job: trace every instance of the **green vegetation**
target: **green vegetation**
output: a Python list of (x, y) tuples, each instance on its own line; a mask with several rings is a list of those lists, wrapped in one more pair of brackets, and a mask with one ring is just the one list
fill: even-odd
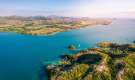
[(77, 29), (85, 27), (92, 25), (104, 25), (104, 23), (109, 24), (111, 23), (111, 20), (97, 19), (90, 19), (78, 18), (62, 17), (50, 17), (52, 18), (46, 17), (42, 17), (38, 18), (28, 17), (10, 16), (8, 17), (4, 17), (0, 19), (0, 32), (2, 31), (11, 32), (15, 32), (23, 34), (38, 35), (44, 35), (53, 34), (59, 32), (65, 31), (73, 29)]
[(62, 56), (61, 59), (62, 57), (61, 63), (57, 65), (51, 65), (52, 66), (54, 67), (49, 67), (49, 66), (45, 68), (48, 70), (49, 74), (49, 80), (135, 80), (135, 53), (134, 48), (135, 50), (134, 44), (120, 44), (106, 42), (102, 42), (97, 44), (101, 47), (102, 48), (96, 48), (84, 50), (79, 52), (79, 53), (72, 55), (67, 55), (67, 54)]
[(69, 45), (68, 48), (70, 50), (76, 50), (76, 46), (72, 44), (73, 45)]

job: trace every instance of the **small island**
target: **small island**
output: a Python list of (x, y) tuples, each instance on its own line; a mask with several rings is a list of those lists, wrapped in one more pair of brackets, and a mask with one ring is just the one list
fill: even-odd
[(0, 17), (0, 32), (15, 32), (23, 34), (38, 35), (47, 35), (56, 33), (65, 31), (74, 29), (78, 29), (83, 28), (88, 26), (99, 25), (107, 25), (111, 23), (113, 21), (110, 19), (99, 19), (83, 18), (76, 18), (68, 17), (52, 16), (46, 16), (48, 17), (40, 16), (25, 17), (17, 16), (10, 16), (6, 17)]
[(68, 49), (71, 50), (76, 50), (76, 46), (72, 44), (68, 46)]
[(51, 65), (52, 64), (46, 65), (45, 66), (46, 73), (48, 74), (48, 80), (135, 80), (135, 44), (121, 44), (106, 42), (101, 42), (97, 44), (100, 47), (98, 48), (92, 48), (84, 50), (81, 51), (75, 54), (71, 55), (66, 54), (61, 56), (61, 60), (59, 64)]

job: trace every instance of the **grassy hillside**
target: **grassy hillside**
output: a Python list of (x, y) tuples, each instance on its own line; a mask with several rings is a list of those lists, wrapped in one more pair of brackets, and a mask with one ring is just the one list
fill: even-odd
[(134, 44), (119, 44), (106, 42), (97, 43), (99, 44), (97, 45), (101, 47), (99, 48), (94, 48), (81, 51), (78, 53), (74, 55), (68, 55), (66, 54), (61, 56), (61, 60), (59, 64), (55, 65), (48, 65), (44, 68), (47, 70), (49, 80), (135, 80), (135, 48)]

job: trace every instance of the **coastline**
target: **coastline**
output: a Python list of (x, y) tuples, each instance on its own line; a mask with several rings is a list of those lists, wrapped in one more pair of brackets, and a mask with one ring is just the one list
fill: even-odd
[(87, 18), (89, 19), (81, 18), (69, 18), (63, 17), (65, 18), (51, 18), (53, 19), (48, 18), (44, 20), (40, 19), (35, 20), (35, 19), (29, 21), (29, 17), (27, 22), (27, 17), (26, 20), (21, 20), (21, 18), (17, 19), (11, 18), (12, 19), (4, 18), (3, 22), (1, 19), (0, 28), (0, 32), (14, 32), (22, 34), (35, 35), (39, 36), (42, 35), (52, 35), (57, 33), (71, 30), (84, 28), (89, 26), (90, 27), (98, 25), (108, 25), (112, 23), (112, 19), (91, 19)]
[[(57, 80), (55, 79), (62, 80), (76, 80), (74, 79), (81, 80), (103, 80), (105, 79), (110, 80), (114, 80), (119, 78), (124, 79), (132, 79), (134, 78), (134, 74), (130, 73), (135, 71), (133, 70), (127, 71), (130, 69), (132, 69), (130, 65), (128, 64), (132, 64), (132, 68), (134, 66), (134, 62), (133, 61), (129, 62), (128, 60), (133, 60), (135, 57), (135, 45), (133, 44), (121, 44), (106, 42), (101, 42), (98, 44), (99, 48), (91, 48), (84, 50), (83, 50), (78, 53), (71, 55), (67, 54), (63, 55), (61, 55), (60, 59), (61, 59), (59, 64), (53, 64), (45, 65), (45, 70), (48, 74), (48, 80)], [(115, 53), (111, 53), (111, 56), (110, 53), (110, 51), (115, 51), (113, 52)], [(133, 75), (131, 77), (127, 76), (127, 74), (129, 75)], [(114, 52), (117, 50), (118, 48), (119, 52)], [(120, 72), (123, 71), (123, 72), (121, 75)], [(115, 45), (117, 47), (114, 47)], [(112, 48), (116, 48), (114, 49)], [(132, 59), (131, 57), (132, 55)]]
[[(91, 27), (95, 27), (96, 25), (102, 25), (104, 24), (97, 24), (95, 25), (92, 25), (82, 26), (78, 28), (70, 29), (65, 30), (63, 29), (56, 31), (53, 32), (52, 30), (52, 32), (40, 34), (40, 32), (35, 34), (31, 33), (24, 32), (18, 31), (14, 31), (6, 30), (2, 29), (4, 30), (0, 30), (0, 32), (13, 32), (21, 34), (31, 35), (38, 36), (47, 36), (54, 35), (58, 33), (68, 31), (75, 30), (79, 30), (85, 28)], [(108, 23), (107, 25), (109, 25)], [(110, 22), (110, 24), (111, 24), (111, 23)]]

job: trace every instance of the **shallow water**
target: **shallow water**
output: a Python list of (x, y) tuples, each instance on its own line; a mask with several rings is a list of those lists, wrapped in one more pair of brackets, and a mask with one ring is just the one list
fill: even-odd
[(106, 25), (108, 26), (103, 25), (90, 27), (84, 29), (67, 31), (68, 32), (62, 32), (54, 35), (48, 36), (36, 36), (24, 35), (15, 33), (1, 32), (0, 35), (0, 80), (42, 80), (43, 76), (41, 68), (43, 64), (49, 63), (50, 62), (54, 62), (58, 60), (59, 59), (59, 55), (66, 53), (73, 53), (75, 52), (70, 52), (67, 48), (68, 45), (73, 44), (77, 46), (78, 50), (85, 49), (91, 47), (96, 47), (96, 43), (102, 41), (108, 41), (120, 43), (132, 43), (135, 39), (135, 20), (116, 20), (110, 25)]

